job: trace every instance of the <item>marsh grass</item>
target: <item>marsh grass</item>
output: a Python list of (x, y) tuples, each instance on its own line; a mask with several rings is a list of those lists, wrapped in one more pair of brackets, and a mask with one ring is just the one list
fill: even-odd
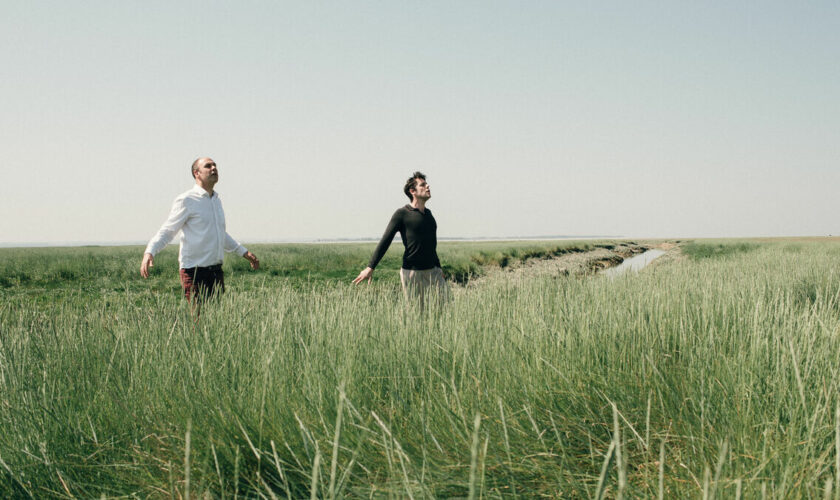
[[(506, 281), (490, 278), (479, 287), (455, 288), (451, 303), (419, 313), (403, 304), (396, 281), (382, 278), (363, 288), (332, 278), (271, 279), (233, 266), (230, 291), (203, 311), (198, 323), (177, 293), (161, 293), (158, 286), (104, 286), (102, 295), (84, 287), (12, 293), (5, 289), (0, 310), (0, 490), (9, 496), (62, 497), (205, 495), (217, 497), (536, 497), (743, 497), (820, 498), (838, 479), (840, 356), (836, 246), (807, 243), (796, 253), (771, 243), (665, 265), (622, 279), (550, 277)], [(357, 250), (328, 250), (318, 259), (338, 263)], [(464, 247), (452, 250), (452, 255), (475, 255)], [(76, 280), (107, 281), (82, 274)]]
[[(683, 253), (696, 260), (708, 258), (718, 258), (753, 251), (759, 247), (759, 243), (744, 241), (732, 241), (720, 240), (718, 243), (713, 240), (707, 240), (703, 241), (696, 241), (690, 242), (682, 246)], [(789, 245), (784, 247), (787, 251), (795, 252), (802, 247)]]
[[(177, 291), (177, 246), (171, 245), (155, 257), (155, 266), (149, 280), (143, 280), (138, 274), (143, 247), (9, 248), (0, 250), (0, 294), (50, 295), (52, 291), (60, 295), (68, 290), (84, 292), (97, 296), (109, 292)], [(243, 289), (287, 283), (298, 287), (313, 282), (349, 282), (366, 266), (375, 245), (371, 243), (346, 243), (342, 244), (310, 244), (248, 245), (260, 258), (263, 267), (260, 272), (252, 273), (246, 260), (230, 256), (225, 261), (224, 268), (227, 280)], [(503, 267), (533, 258), (544, 258), (601, 247), (613, 248), (615, 241), (551, 241), (541, 242), (523, 241), (516, 242), (441, 242), (438, 250), (445, 274), (456, 281), (463, 282), (482, 274), (487, 266)], [(377, 280), (398, 281), (398, 271), (401, 265), (402, 245), (396, 240), (377, 268)]]

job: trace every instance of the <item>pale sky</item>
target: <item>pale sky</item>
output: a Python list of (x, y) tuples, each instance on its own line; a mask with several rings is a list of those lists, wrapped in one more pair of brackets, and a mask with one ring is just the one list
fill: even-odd
[(4, 1), (0, 4), (0, 174), (0, 242), (146, 242), (165, 220), (174, 197), (193, 186), (188, 167), (198, 155), (217, 160), (229, 234), (243, 242), (379, 237), (394, 210), (406, 202), (401, 186), (415, 169), (427, 173), (433, 196), (429, 203), (443, 237), (567, 235), (617, 235), (633, 237), (840, 235), (840, 2), (668, 2), (462, 1), (302, 2)]

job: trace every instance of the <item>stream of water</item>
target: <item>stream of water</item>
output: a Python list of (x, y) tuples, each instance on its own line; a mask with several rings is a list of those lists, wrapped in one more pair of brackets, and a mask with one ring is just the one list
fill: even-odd
[(628, 271), (636, 273), (656, 259), (666, 253), (665, 251), (657, 249), (651, 249), (641, 254), (624, 260), (620, 265), (607, 269), (603, 271), (607, 276), (613, 278), (627, 273)]

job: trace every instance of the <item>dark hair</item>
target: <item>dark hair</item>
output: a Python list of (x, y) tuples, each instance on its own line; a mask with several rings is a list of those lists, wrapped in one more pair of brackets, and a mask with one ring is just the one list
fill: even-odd
[(418, 171), (413, 173), (412, 177), (407, 180), (404, 188), (404, 192), (409, 199), (409, 200), (413, 201), (413, 197), (410, 191), (416, 188), (417, 183), (417, 179), (421, 179), (426, 180), (426, 176), (422, 173)]

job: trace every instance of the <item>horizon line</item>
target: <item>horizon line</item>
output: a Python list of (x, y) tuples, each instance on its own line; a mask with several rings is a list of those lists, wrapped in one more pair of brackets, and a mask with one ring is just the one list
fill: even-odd
[[(812, 235), (754, 235), (732, 236), (639, 236), (617, 235), (545, 235), (523, 236), (504, 236), (440, 237), (438, 241), (447, 242), (458, 241), (467, 242), (490, 241), (532, 241), (565, 240), (631, 239), (647, 240), (690, 239), (721, 239), (784, 238), (838, 238), (837, 234)], [(69, 247), (106, 247), (129, 246), (145, 246), (148, 242), (138, 240), (126, 241), (71, 241), (49, 242), (0, 242), (0, 248), (46, 248)], [(263, 239), (241, 240), (250, 244), (262, 245), (267, 244), (319, 244), (342, 243), (365, 243), (378, 242), (380, 237), (361, 237), (351, 238), (301, 238), (270, 240)], [(166, 246), (177, 245), (174, 240)], [(395, 235), (394, 241), (400, 236)]]
[[(144, 240), (129, 240), (115, 241), (76, 241), (40, 242), (0, 242), (0, 248), (38, 248), (42, 247), (129, 246), (145, 246), (148, 242)], [(593, 239), (608, 239), (625, 238), (625, 236), (615, 235), (536, 235), (534, 236), (486, 236), (464, 237), (440, 237), (437, 241), (507, 241)], [(306, 243), (355, 243), (378, 242), (381, 237), (348, 237), (346, 238), (298, 238), (269, 240), (265, 239), (243, 240), (251, 244), (283, 244)], [(178, 244), (174, 241), (166, 246)]]

